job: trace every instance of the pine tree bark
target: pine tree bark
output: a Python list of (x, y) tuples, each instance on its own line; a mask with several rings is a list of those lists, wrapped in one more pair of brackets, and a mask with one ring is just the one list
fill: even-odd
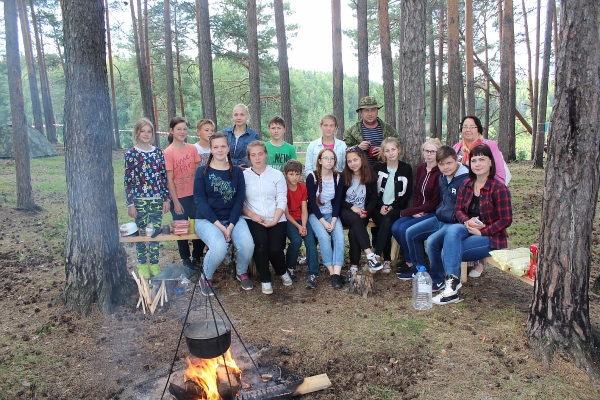
[(114, 70), (112, 52), (111, 32), (109, 14), (108, 0), (104, 0), (104, 4), (106, 23), (106, 30), (107, 42), (108, 56), (110, 79), (112, 121), (111, 125), (114, 133), (113, 150), (121, 149), (118, 115), (114, 75)]
[(532, 112), (532, 129), (531, 160), (534, 160), (535, 156), (535, 143), (537, 142), (538, 122), (538, 113), (539, 91), (539, 69), (540, 47), (540, 38), (541, 16), (541, 0), (537, 0), (536, 21), (536, 39), (535, 60), (534, 83), (534, 96)]
[[(529, 103), (530, 109), (533, 116), (533, 111), (534, 109), (533, 104), (534, 100), (533, 91), (533, 81), (531, 59), (532, 58), (530, 40), (528, 20), (528, 14), (527, 9), (525, 4), (525, 0), (521, 0), (521, 4), (523, 12), (523, 22), (524, 26), (525, 42), (527, 54), (527, 84)], [(535, 126), (535, 122), (532, 120), (532, 126)]]
[(382, 81), (384, 96), (384, 104), (385, 118), (386, 122), (397, 129), (396, 118), (395, 85), (394, 79), (392, 55), (390, 34), (388, 0), (378, 0), (378, 17), (380, 41), (380, 48), (382, 63)]
[(437, 94), (436, 81), (436, 59), (433, 29), (433, 20), (432, 16), (433, 12), (433, 8), (429, 8), (427, 11), (427, 22), (428, 44), (429, 70), (429, 85), (430, 89), (429, 98), (429, 137), (437, 137), (436, 114), (436, 98)]
[(514, 103), (511, 97), (515, 95), (514, 84), (514, 34), (513, 7), (512, 0), (504, 0), (504, 4), (502, 24), (501, 56), (500, 79), (500, 106), (498, 136), (497, 140), (499, 148), (507, 161), (515, 159), (514, 144)]
[(38, 28), (38, 23), (34, 8), (33, 0), (30, 0), (31, 18), (34, 29), (34, 33), (38, 60), (38, 68), (40, 72), (40, 82), (45, 125), (46, 131), (46, 136), (49, 141), (54, 144), (58, 143), (53, 108), (45, 62), (45, 57), (43, 49), (43, 46)]
[(261, 128), (261, 113), (260, 90), (259, 60), (258, 47), (258, 39), (257, 4), (256, 0), (246, 0), (247, 7), (246, 22), (248, 29), (248, 56), (249, 78), (250, 108), (250, 125), (260, 136)]
[[(600, 383), (600, 375), (594, 359), (594, 339), (589, 318), (589, 300), (588, 296), (592, 247), (592, 235), (600, 178), (600, 50), (598, 46), (598, 36), (600, 5), (596, 0), (574, 0), (561, 2), (560, 46), (557, 56), (555, 102), (551, 118), (547, 166), (545, 170), (545, 182), (537, 270), (534, 293), (526, 329), (531, 347), (547, 368), (550, 364), (557, 347), (571, 354), (576, 365), (585, 369), (590, 379), (596, 384)], [(550, 25), (553, 9), (552, 4), (548, 4), (550, 10), (547, 25)]]
[[(484, 104), (485, 102), (484, 119), (484, 129), (483, 134), (484, 138), (488, 138), (489, 133), (490, 121), (490, 99), (491, 95), (490, 90), (490, 78), (486, 74), (485, 79), (485, 97)], [(486, 29), (487, 24), (483, 23), (483, 28), (484, 54), (485, 59), (484, 61), (484, 65), (486, 72), (489, 68), (489, 56), (488, 51), (487, 28)], [(484, 21), (487, 21), (487, 8), (484, 12)]]
[(6, 48), (6, 57), (10, 102), (12, 126), (17, 188), (17, 209), (28, 210), (38, 209), (34, 201), (31, 183), (29, 148), (29, 141), (23, 96), (19, 50), (16, 0), (5, 0), (4, 5), (4, 13)]
[(286, 124), (285, 141), (289, 143), (293, 143), (293, 130), (291, 106), (291, 100), (290, 83), (287, 50), (287, 43), (285, 25), (283, 0), (274, 0), (274, 9), (276, 26), (276, 30), (278, 53), (278, 60), (280, 84), (281, 104), (281, 108), (282, 116)]
[(368, 55), (368, 45), (367, 10), (367, 0), (356, 0), (357, 9), (356, 7), (357, 19), (357, 42), (358, 64), (358, 95), (359, 99), (369, 95), (369, 78)]
[(37, 82), (37, 76), (33, 54), (30, 30), (27, 12), (27, 8), (25, 0), (17, 0), (18, 6), (18, 11), (20, 22), (25, 55), (32, 106), (32, 111), (34, 122), (34, 128), (43, 134), (45, 133), (42, 114), (42, 110)]
[(214, 84), (212, 59), (211, 38), (210, 26), (209, 7), (208, 0), (196, 0), (198, 37), (199, 45), (199, 57), (200, 79), (203, 116), (212, 120), (216, 125), (217, 121), (217, 116)]
[(534, 149), (534, 168), (543, 168), (543, 163), (545, 139), (545, 127), (547, 112), (547, 107), (549, 80), (551, 50), (552, 32), (552, 26), (551, 22), (555, 8), (555, 0), (547, 0), (546, 25), (544, 37), (544, 42), (542, 66), (542, 73), (540, 85), (539, 104), (538, 118), (536, 138)]
[[(181, 54), (179, 44), (179, 37), (177, 19), (178, 11), (176, 7), (174, 14), (174, 37), (176, 60), (177, 82), (179, 103), (180, 111), (180, 115), (185, 118), (185, 107), (183, 95), (182, 81), (181, 68), (181, 61), (180, 56)], [(216, 119), (212, 121), (216, 123)], [(212, 58), (211, 60), (211, 66), (212, 64)]]
[(447, 123), (446, 144), (453, 145), (458, 142), (459, 138), (460, 109), (461, 87), (460, 62), (459, 55), (459, 9), (458, 0), (448, 0), (448, 8), (447, 12), (448, 38), (447, 40), (448, 44), (447, 56), (448, 62), (448, 104)]
[(405, 132), (404, 155), (404, 161), (411, 165), (416, 173), (417, 165), (422, 161), (421, 152), (421, 146), (425, 139), (425, 71), (423, 67), (426, 63), (426, 3), (420, 0), (404, 0), (401, 4), (401, 14), (406, 17), (401, 19), (407, 23), (400, 28), (403, 39), (402, 53), (400, 55), (400, 64), (402, 80), (399, 84), (402, 88), (403, 98), (399, 99), (400, 111), (398, 121), (399, 131)]
[(444, 6), (444, 2), (439, 2), (439, 21), (438, 44), (438, 68), (437, 75), (438, 83), (437, 88), (438, 92), (437, 101), (437, 133), (436, 137), (442, 139), (442, 135), (444, 94), (444, 68), (443, 70), (444, 63), (444, 23), (445, 17)]
[(466, 53), (465, 55), (466, 59), (465, 63), (466, 81), (466, 115), (475, 115), (475, 82), (474, 78), (473, 43), (473, 0), (465, 0), (465, 45)]
[(342, 139), (344, 130), (344, 119), (345, 111), (344, 106), (343, 83), (342, 39), (341, 20), (341, 7), (340, 0), (331, 0), (332, 12), (332, 37), (333, 59), (333, 108), (334, 114), (338, 122), (338, 129), (335, 136), (339, 139)]
[(165, 46), (165, 61), (166, 79), (167, 101), (167, 120), (170, 121), (170, 119), (176, 116), (175, 85), (173, 61), (172, 39), (171, 24), (171, 17), (170, 0), (163, 0), (164, 8), (163, 12), (164, 18)]
[(118, 239), (117, 209), (114, 194), (110, 124), (110, 106), (108, 90), (106, 60), (106, 48), (102, 0), (97, 0), (82, 2), (78, 0), (61, 0), (67, 73), (66, 78), (64, 130), (66, 154), (66, 171), (68, 210), (68, 228), (65, 248), (66, 256), (65, 268), (66, 276), (66, 285), (63, 296), (67, 309), (85, 316), (89, 314), (95, 302), (102, 312), (111, 313), (116, 305), (129, 296), (135, 289), (126, 269), (126, 255)]

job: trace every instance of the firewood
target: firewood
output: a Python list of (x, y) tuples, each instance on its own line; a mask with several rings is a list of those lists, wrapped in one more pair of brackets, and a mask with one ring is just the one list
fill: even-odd
[(140, 281), (134, 271), (130, 271), (137, 285), (140, 296), (136, 308), (139, 308), (140, 301), (143, 309), (143, 313), (146, 314), (146, 308), (144, 292)]
[(239, 391), (241, 387), (241, 374), (229, 368), (226, 369), (224, 365), (219, 365), (217, 368), (217, 375), (218, 391), (220, 396), (224, 400), (234, 399)]
[(348, 285), (348, 291), (362, 296), (366, 299), (369, 295), (373, 295), (375, 291), (374, 288), (373, 278), (372, 274), (368, 273), (363, 273), (362, 271), (353, 275)]
[(301, 395), (306, 394), (325, 389), (331, 386), (331, 382), (326, 374), (321, 374), (319, 375), (313, 376), (305, 378), (303, 382), (295, 391), (291, 396), (294, 397)]

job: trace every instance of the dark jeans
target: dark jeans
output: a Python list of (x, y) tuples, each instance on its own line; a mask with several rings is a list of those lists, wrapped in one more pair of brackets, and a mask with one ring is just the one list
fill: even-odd
[(375, 245), (375, 253), (383, 257), (384, 260), (390, 260), (391, 246), (391, 227), (396, 220), (400, 218), (400, 211), (402, 210), (393, 209), (385, 215), (380, 214), (380, 210), (378, 208), (373, 214), (372, 218), (378, 228), (377, 237)]
[(343, 225), (348, 227), (349, 251), (349, 257), (351, 265), (359, 265), (361, 253), (361, 251), (368, 249), (371, 247), (370, 239), (367, 230), (368, 218), (362, 218), (350, 209), (340, 209), (340, 219)]
[(261, 282), (271, 282), (271, 274), (269, 268), (269, 262), (271, 263), (277, 275), (281, 276), (287, 272), (286, 267), (284, 250), (286, 242), (286, 234), (287, 222), (278, 222), (275, 226), (267, 228), (260, 224), (246, 218), (247, 224), (253, 238), (255, 246), (253, 256), (256, 266), (258, 270)]
[[(196, 205), (192, 196), (189, 196), (178, 199), (184, 209), (184, 213), (180, 215), (175, 213), (173, 203), (171, 200), (171, 212), (173, 220), (177, 220), (196, 219)], [(205, 244), (200, 239), (191, 240), (193, 245), (192, 255), (194, 259), (199, 260), (203, 255)], [(189, 240), (179, 240), (177, 241), (179, 253), (182, 260), (189, 260), (190, 258)]]
[[(299, 250), (303, 240), (304, 241), (306, 252), (307, 267), (308, 265), (307, 275), (318, 275), (318, 269), (319, 265), (316, 241), (311, 225), (307, 222), (307, 235), (303, 237), (299, 234), (298, 230), (289, 220), (286, 224), (287, 237), (290, 241), (286, 251), (286, 267), (289, 269), (295, 269), (299, 254)], [(301, 224), (300, 220), (295, 221)]]

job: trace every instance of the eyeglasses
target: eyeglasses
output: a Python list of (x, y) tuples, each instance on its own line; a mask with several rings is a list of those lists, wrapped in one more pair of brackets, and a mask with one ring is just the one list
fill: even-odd
[(438, 151), (436, 150), (429, 150), (425, 149), (424, 152), (426, 154), (434, 154)]
[(477, 126), (462, 126), (462, 129), (473, 130), (477, 129)]
[(352, 152), (363, 151), (356, 145), (354, 146), (352, 146), (345, 149), (346, 153)]
[(321, 160), (329, 162), (330, 161), (335, 161), (335, 158), (333, 157), (321, 157)]

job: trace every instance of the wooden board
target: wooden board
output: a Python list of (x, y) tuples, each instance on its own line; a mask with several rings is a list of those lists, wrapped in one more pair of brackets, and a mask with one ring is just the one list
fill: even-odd
[(200, 238), (195, 234), (178, 235), (170, 234), (167, 235), (161, 234), (152, 239), (150, 236), (129, 236), (125, 237), (121, 236), (119, 239), (120, 242), (127, 243), (139, 242), (162, 241), (190, 240), (196, 239)]
[[(484, 262), (501, 270), (530, 285), (530, 286), (534, 286), (534, 280), (530, 279), (528, 275), (518, 276), (510, 272), (510, 270), (506, 270), (502, 269), (498, 263), (491, 257), (486, 257), (488, 258), (483, 259)], [(467, 282), (467, 263), (462, 261), (461, 266), (461, 282)]]
[(296, 390), (292, 395), (293, 397), (325, 389), (331, 386), (331, 382), (326, 374), (321, 374), (319, 375), (313, 376), (305, 378), (303, 382)]

